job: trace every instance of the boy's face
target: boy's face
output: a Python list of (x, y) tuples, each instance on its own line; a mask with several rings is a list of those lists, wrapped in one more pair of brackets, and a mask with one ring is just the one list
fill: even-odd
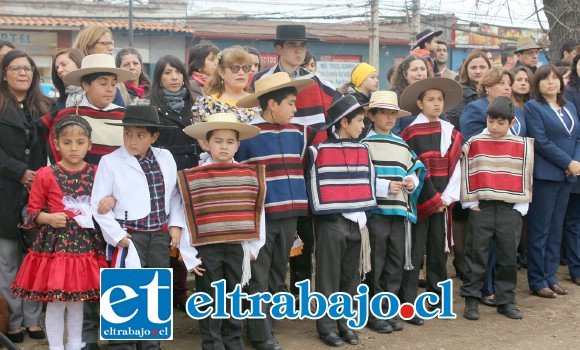
[(444, 106), (444, 98), (442, 90), (431, 89), (426, 91), (425, 92), (422, 100), (417, 100), (417, 105), (422, 111), (425, 116), (432, 119), (438, 118), (442, 113)]
[(270, 98), (269, 105), (269, 109), (273, 116), (274, 122), (278, 124), (283, 125), (289, 124), (297, 110), (295, 105), (296, 101), (296, 95), (289, 94), (279, 105), (277, 102)]
[(500, 138), (506, 135), (508, 131), (515, 123), (515, 118), (510, 123), (508, 120), (499, 118), (490, 118), (488, 115), (487, 120), (487, 128), (491, 136), (495, 139)]
[(306, 42), (302, 41), (285, 41), (282, 46), (278, 45), (275, 47), (276, 53), (280, 56), (280, 60), (287, 65), (294, 67), (300, 66), (304, 61), (306, 53)]
[(115, 97), (116, 92), (117, 82), (116, 76), (112, 75), (107, 75), (105, 76), (100, 76), (90, 84), (82, 82), (82, 87), (86, 94), (88, 100), (91, 104), (100, 109), (103, 109), (109, 106), (113, 101)]
[(157, 132), (152, 135), (147, 129), (143, 127), (129, 126), (125, 126), (123, 134), (124, 145), (127, 150), (131, 155), (136, 156), (144, 157), (147, 153), (152, 144), (156, 141), (160, 134)]
[(374, 115), (369, 112), (368, 115), (370, 120), (373, 121), (374, 125), (375, 132), (379, 134), (385, 134), (387, 135), (391, 133), (391, 129), (394, 127), (397, 117), (398, 111), (390, 109), (379, 108)]
[(346, 118), (342, 118), (340, 121), (341, 126), (339, 131), (342, 137), (346, 136), (346, 137), (355, 139), (359, 137), (362, 132), (364, 128), (364, 113), (361, 113), (352, 119), (349, 123)]
[(236, 133), (234, 130), (226, 129), (220, 129), (214, 131), (208, 142), (209, 153), (215, 163), (222, 164), (230, 163), (238, 149), (240, 144)]
[(432, 55), (433, 54), (436, 52), (437, 48), (437, 41), (438, 37), (434, 36), (432, 38), (428, 39), (429, 41), (425, 43), (425, 49), (429, 51)]

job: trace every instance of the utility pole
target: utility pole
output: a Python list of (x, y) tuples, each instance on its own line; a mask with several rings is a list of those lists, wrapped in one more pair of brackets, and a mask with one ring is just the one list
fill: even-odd
[(133, 0), (129, 0), (129, 34), (128, 32), (129, 40), (129, 47), (133, 47)]
[(411, 39), (411, 47), (413, 46), (416, 40), (416, 36), (421, 30), (421, 20), (420, 9), (421, 3), (420, 5), (420, 0), (412, 0), (412, 12)]
[(379, 0), (370, 0), (371, 12), (371, 17), (370, 26), (369, 41), (370, 45), (369, 52), (369, 63), (379, 71), (379, 57), (380, 59), (379, 50)]

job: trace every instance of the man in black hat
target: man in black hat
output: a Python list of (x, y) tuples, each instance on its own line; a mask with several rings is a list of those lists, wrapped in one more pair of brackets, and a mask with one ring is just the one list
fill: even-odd
[[(279, 64), (255, 74), (250, 88), (254, 91), (254, 84), (259, 78), (280, 72), (287, 72), (293, 80), (312, 79), (314, 83), (298, 93), (295, 106), (297, 110), (291, 121), (292, 124), (308, 125), (317, 128), (326, 125), (327, 111), (331, 103), (342, 96), (332, 84), (316, 73), (312, 73), (301, 67), (305, 59), (307, 42), (318, 41), (320, 39), (307, 37), (305, 25), (277, 25), (274, 44), (279, 60)], [(312, 255), (314, 242), (312, 218), (308, 216), (299, 218), (297, 232), (304, 245), (301, 255), (290, 258), (290, 290), (295, 296), (299, 290), (295, 287), (295, 283), (312, 277)]]
[(422, 57), (427, 60), (429, 64), (430, 76), (442, 76), (434, 60), (435, 54), (438, 47), (437, 41), (438, 37), (442, 34), (442, 31), (433, 32), (431, 29), (427, 29), (416, 35), (416, 43), (413, 48), (414, 50), (409, 54), (417, 56)]

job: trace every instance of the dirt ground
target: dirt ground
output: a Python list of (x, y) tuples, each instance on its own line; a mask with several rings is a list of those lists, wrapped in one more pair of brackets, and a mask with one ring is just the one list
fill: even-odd
[[(558, 275), (560, 284), (570, 290), (570, 294), (552, 299), (543, 299), (528, 293), (526, 270), (520, 270), (518, 274), (517, 299), (519, 308), (524, 312), (524, 320), (511, 320), (497, 313), (495, 308), (480, 305), (481, 320), (477, 321), (470, 321), (463, 318), (463, 300), (459, 295), (460, 281), (454, 277), (454, 303), (453, 310), (459, 317), (455, 320), (435, 320), (426, 321), (424, 326), (418, 327), (406, 323), (403, 331), (386, 334), (375, 333), (365, 328), (359, 332), (360, 344), (356, 346), (344, 345), (344, 349), (442, 349), (545, 349), (549, 348), (568, 349), (580, 349), (580, 288), (571, 281), (566, 267), (561, 267)], [(325, 350), (330, 349), (318, 339), (314, 320), (282, 320), (276, 324), (275, 335), (285, 350)], [(200, 341), (198, 324), (181, 311), (174, 310), (174, 341), (161, 343), (164, 350), (179, 350), (200, 349)], [(48, 349), (48, 341), (34, 341), (27, 338), (20, 348), (24, 350), (33, 350)], [(454, 273), (453, 267), (449, 267), (450, 274)], [(247, 349), (253, 349), (250, 344)]]

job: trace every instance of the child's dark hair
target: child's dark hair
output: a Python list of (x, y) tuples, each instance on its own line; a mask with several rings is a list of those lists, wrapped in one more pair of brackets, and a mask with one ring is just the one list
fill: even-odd
[[(206, 133), (206, 140), (209, 142), (211, 138), (211, 137), (216, 130), (221, 130), (219, 129), (213, 129), (215, 130), (211, 130)], [(239, 132), (237, 130), (229, 129), (224, 129), (227, 130), (231, 130), (235, 132), (236, 140), (239, 141)]]
[(349, 125), (353, 119), (358, 116), (362, 114), (364, 115), (365, 111), (363, 107), (360, 107), (353, 111), (348, 114), (339, 120), (335, 123), (335, 129), (338, 130), (339, 130), (341, 126), (340, 124), (341, 120), (346, 118), (346, 119)]
[(59, 139), (60, 136), (64, 130), (70, 127), (76, 126), (82, 129), (85, 135), (90, 139), (91, 137), (92, 129), (89, 123), (83, 118), (78, 115), (71, 114), (64, 117), (57, 122), (54, 127), (54, 131), (55, 139)]
[(146, 126), (148, 127), (144, 127), (150, 134), (152, 137), (155, 133), (159, 133), (160, 131), (160, 129), (156, 127)]
[(81, 83), (84, 82), (90, 85), (96, 80), (101, 77), (112, 77), (117, 78), (116, 74), (104, 72), (95, 72), (97, 73), (93, 73), (85, 75), (81, 77)]
[(272, 99), (279, 104), (290, 95), (297, 96), (297, 90), (294, 86), (290, 86), (270, 92), (258, 97), (259, 104), (263, 112), (267, 109), (269, 100)]
[(510, 98), (505, 96), (498, 96), (492, 100), (488, 107), (486, 111), (488, 118), (493, 119), (499, 119), (506, 120), (511, 123), (514, 118), (515, 114), (515, 108)]

